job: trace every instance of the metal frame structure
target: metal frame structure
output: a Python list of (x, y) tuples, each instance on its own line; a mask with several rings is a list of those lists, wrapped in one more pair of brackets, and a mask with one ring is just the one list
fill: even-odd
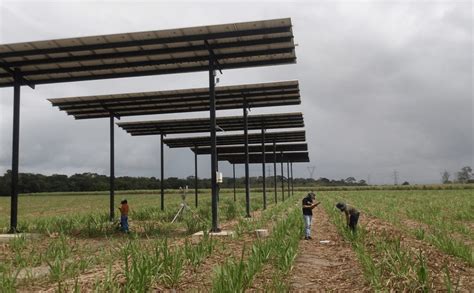
[[(53, 40), (0, 45), (0, 87), (14, 87), (12, 160), (11, 217), (10, 232), (15, 233), (17, 228), (18, 187), (19, 128), (20, 116), (20, 86), (25, 85), (32, 87), (39, 84), (45, 84), (126, 77), (205, 71), (209, 71), (209, 108), (211, 124), (211, 137), (212, 217), (212, 231), (219, 231), (217, 220), (217, 191), (216, 172), (217, 168), (216, 143), (216, 113), (215, 70), (286, 64), (296, 63), (296, 59), (291, 22), (289, 18), (270, 20), (166, 30)], [(111, 145), (113, 140), (111, 129)]]
[[(273, 152), (279, 152), (283, 151), (284, 153), (289, 152), (299, 152), (308, 150), (308, 145), (305, 143), (301, 143), (269, 144), (264, 144), (265, 135), (262, 135), (262, 143), (259, 145), (249, 145), (249, 153), (257, 153), (266, 154), (265, 161), (262, 161), (262, 176), (265, 183), (266, 183), (265, 168), (265, 162), (273, 163), (274, 167), (274, 183), (275, 203), (278, 203), (276, 183), (277, 181), (276, 172), (276, 156), (277, 155), (273, 156)], [(217, 151), (219, 155), (232, 154), (243, 154), (245, 151), (245, 147), (238, 145), (233, 145), (231, 146), (218, 146)], [(210, 154), (210, 148), (201, 146), (201, 147), (190, 148), (195, 154), (204, 155)], [(264, 208), (266, 203), (266, 189), (264, 186), (263, 190)], [(233, 164), (233, 177), (235, 183), (235, 164)], [(293, 176), (292, 161), (290, 162), (291, 174), (291, 179)], [(235, 197), (235, 188), (234, 186), (234, 199)], [(292, 182), (292, 191), (293, 189), (293, 180)]]
[[(273, 161), (276, 166), (277, 161), (281, 163), (281, 172), (282, 196), (282, 200), (285, 200), (284, 193), (284, 184), (283, 163), (285, 162), (290, 163), (291, 167), (288, 171), (288, 190), (287, 190), (289, 198), (290, 194), (290, 181), (291, 183), (291, 195), (293, 195), (293, 178), (292, 163), (304, 163), (309, 162), (309, 156), (307, 152), (281, 152), (277, 157), (273, 157), (274, 159)], [(228, 154), (219, 156), (219, 160), (227, 161), (233, 165), (238, 164), (244, 164), (245, 162), (242, 158), (242, 154)], [(272, 158), (273, 154), (266, 154), (265, 156), (261, 154), (252, 154), (250, 159), (250, 163), (255, 164), (260, 163), (271, 158)], [(276, 184), (276, 173), (274, 174), (275, 182), (275, 190), (277, 189)], [(277, 197), (274, 202), (277, 203)], [(234, 182), (235, 180), (235, 174), (234, 176)]]
[[(248, 130), (259, 130), (263, 125), (267, 125), (270, 129), (283, 128), (297, 128), (304, 127), (303, 117), (302, 113), (290, 113), (272, 114), (256, 115), (246, 116), (244, 107), (244, 116), (229, 116), (216, 118), (217, 125), (221, 131), (235, 131), (244, 130), (244, 149), (243, 153), (248, 157), (249, 152), (248, 137)], [(118, 126), (122, 128), (133, 136), (137, 136), (163, 134), (180, 134), (185, 133), (208, 132), (210, 129), (210, 120), (206, 118), (196, 118), (194, 119), (183, 119), (161, 120), (148, 121), (126, 122), (118, 123)], [(250, 198), (249, 179), (248, 164), (247, 162), (245, 175), (246, 181), (246, 216), (250, 216)], [(191, 148), (195, 154), (195, 205), (198, 206), (197, 167), (197, 156), (199, 148), (195, 142)], [(264, 153), (265, 148), (263, 135), (261, 142), (260, 151)], [(297, 148), (303, 148), (308, 146), (299, 144)], [(212, 150), (209, 146), (207, 154), (212, 154)], [(266, 199), (264, 194), (264, 209), (266, 206)], [(216, 147), (217, 154), (220, 153)], [(290, 149), (291, 145), (285, 148)]]
[[(243, 135), (221, 135), (216, 138), (217, 145), (224, 153), (219, 155), (219, 158), (225, 156), (224, 152), (234, 151), (237, 149), (243, 150), (241, 156), (245, 159), (245, 143), (247, 140), (249, 144), (259, 144), (256, 146), (248, 146), (254, 151), (256, 147), (260, 148), (259, 153), (272, 146), (266, 146), (262, 148), (262, 142), (267, 143), (273, 143), (273, 146), (274, 153), (277, 148), (276, 142), (282, 143), (303, 142), (306, 140), (305, 130), (302, 131), (269, 132), (263, 137), (257, 133), (249, 134), (247, 138)], [(210, 144), (209, 137), (205, 136), (200, 136), (196, 137), (172, 138), (164, 140), (165, 142), (170, 148), (190, 148), (195, 152), (199, 152), (199, 154), (210, 154), (211, 152), (209, 145)], [(294, 145), (294, 150), (307, 150), (307, 144), (293, 144), (289, 146), (285, 145), (278, 145), (279, 150), (292, 150), (293, 145)], [(250, 215), (250, 198), (246, 195), (246, 215)], [(276, 171), (276, 155), (274, 154), (274, 166)], [(274, 172), (274, 179), (276, 184), (276, 172)], [(275, 196), (277, 196), (276, 185), (275, 183)], [(252, 155), (249, 153), (249, 161)], [(271, 159), (266, 159), (266, 161), (271, 161)], [(250, 164), (250, 160), (246, 165)], [(248, 172), (246, 175), (248, 179)], [(248, 184), (246, 180), (246, 187)], [(234, 198), (235, 196), (235, 189), (234, 191)]]

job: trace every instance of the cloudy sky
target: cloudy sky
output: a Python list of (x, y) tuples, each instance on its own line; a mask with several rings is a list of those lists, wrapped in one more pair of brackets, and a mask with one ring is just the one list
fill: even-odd
[[(300, 1), (296, 2), (248, 1), (165, 2), (160, 1), (21, 1), (0, 0), (0, 44), (126, 32), (154, 30), (288, 17), (292, 19), (298, 58), (297, 64), (262, 68), (252, 68), (224, 71), (219, 85), (227, 85), (293, 79), (300, 80), (302, 105), (297, 107), (278, 107), (271, 109), (254, 109), (250, 114), (300, 111), (304, 113), (311, 163), (294, 166), (295, 176), (309, 177), (308, 167), (316, 166), (314, 177), (337, 179), (352, 176), (380, 184), (394, 182), (394, 170), (398, 172), (398, 182), (423, 183), (440, 182), (440, 172), (446, 169), (452, 173), (467, 165), (473, 166), (473, 9), (471, 1)], [(33, 90), (23, 86), (21, 99), (20, 172), (75, 174), (79, 172), (108, 173), (109, 159), (108, 119), (75, 120), (52, 106), (46, 99), (57, 97), (175, 89), (207, 86), (207, 72), (189, 74), (42, 85)], [(132, 137), (117, 128), (116, 133), (116, 176), (159, 176), (159, 137)], [(11, 168), (12, 104), (12, 89), (0, 89), (0, 174)], [(193, 156), (190, 150), (168, 148), (165, 152), (166, 176), (186, 177), (193, 174)], [(127, 117), (123, 121), (175, 118), (205, 117), (206, 113)], [(201, 157), (198, 166), (202, 176), (209, 176), (209, 157)], [(221, 163), (220, 168), (226, 176), (232, 176), (229, 164)], [(261, 166), (251, 166), (251, 176), (261, 175)], [(220, 111), (219, 116), (241, 114), (241, 111)], [(243, 167), (238, 167), (238, 175), (243, 175)]]

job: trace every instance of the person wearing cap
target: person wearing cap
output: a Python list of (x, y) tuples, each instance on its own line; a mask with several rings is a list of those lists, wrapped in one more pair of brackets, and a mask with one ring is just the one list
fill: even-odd
[(360, 213), (358, 210), (353, 207), (342, 202), (340, 202), (336, 204), (336, 209), (337, 207), (340, 211), (345, 213), (347, 225), (349, 229), (353, 232), (355, 232), (359, 217)]
[(122, 231), (127, 233), (129, 232), (128, 217), (129, 210), (128, 201), (125, 199), (124, 198), (121, 202), (121, 207), (120, 205), (119, 209), (121, 213), (120, 223)]
[(310, 235), (311, 231), (312, 216), (313, 214), (312, 210), (318, 205), (321, 203), (319, 202), (315, 202), (315, 195), (312, 191), (306, 195), (308, 196), (303, 198), (302, 203), (302, 209), (305, 226), (305, 240), (309, 240), (312, 239)]

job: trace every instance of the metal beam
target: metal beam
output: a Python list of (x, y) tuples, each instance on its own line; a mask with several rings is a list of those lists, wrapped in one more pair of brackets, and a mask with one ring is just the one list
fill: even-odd
[(266, 207), (266, 177), (265, 170), (266, 172), (265, 165), (265, 141), (265, 124), (263, 124), (262, 127), (261, 131), (262, 137), (262, 155), (263, 159), (262, 160), (262, 175), (263, 179), (262, 183), (263, 199), (263, 208), (265, 211)]
[(288, 199), (290, 196), (290, 169), (289, 162), (287, 159), (287, 177), (288, 193)]
[(291, 194), (293, 197), (294, 193), (294, 185), (293, 170), (293, 162), (290, 162), (291, 178)]
[(233, 168), (233, 183), (234, 199), (234, 203), (236, 200), (236, 184), (235, 169), (235, 164), (232, 164)]
[(274, 175), (274, 187), (275, 205), (278, 201), (277, 194), (277, 173), (276, 164), (277, 160), (276, 151), (276, 142), (277, 141), (273, 140), (273, 155)]
[[(281, 166), (281, 182), (282, 196), (282, 200), (283, 202), (285, 198), (284, 181), (284, 174), (283, 163), (283, 159), (282, 159), (280, 160)], [(283, 152), (281, 152), (281, 157), (283, 158)]]
[(244, 132), (244, 137), (245, 159), (245, 188), (246, 210), (246, 215), (245, 217), (249, 218), (251, 217), (250, 212), (250, 196), (249, 175), (249, 158), (248, 137), (248, 113), (246, 99), (244, 98), (243, 112)]
[(210, 115), (210, 123), (211, 127), (210, 131), (211, 159), (211, 201), (212, 223), (211, 232), (219, 232), (220, 230), (218, 226), (218, 201), (217, 203), (218, 196), (217, 171), (217, 162), (216, 139), (216, 109), (215, 86), (215, 70), (214, 61), (210, 56), (208, 61), (209, 81)]
[(11, 77), (14, 79), (14, 83), (15, 83), (19, 82), (21, 87), (22, 84), (25, 85), (29, 86), (30, 88), (35, 89), (35, 85), (31, 82), (28, 80), (24, 78), (22, 74), (18, 68), (15, 68), (18, 66), (8, 66), (10, 65), (3, 63), (5, 62), (0, 62), (0, 68), (4, 70), (7, 73), (1, 74), (4, 77)]
[(18, 180), (19, 158), (19, 142), (20, 120), (20, 91), (21, 85), (20, 76), (20, 72), (17, 68), (14, 71), (14, 84), (13, 107), (13, 129), (12, 152), (12, 164), (11, 187), (11, 205), (10, 228), (9, 233), (16, 233), (17, 231), (18, 200)]
[(163, 138), (164, 134), (162, 132), (160, 135), (160, 177), (161, 175), (160, 185), (161, 205), (161, 209), (163, 212), (164, 208), (164, 147)]
[(198, 205), (198, 171), (197, 156), (197, 152), (195, 152), (195, 206), (197, 209)]
[(109, 219), (112, 223), (114, 220), (114, 202), (115, 186), (114, 153), (114, 117), (112, 114), (110, 117), (110, 126), (109, 124), (110, 130), (109, 128), (110, 134), (110, 186), (110, 217)]

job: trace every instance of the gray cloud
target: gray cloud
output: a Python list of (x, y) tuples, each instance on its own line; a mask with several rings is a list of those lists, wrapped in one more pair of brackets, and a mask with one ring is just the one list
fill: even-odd
[[(351, 176), (377, 183), (393, 183), (393, 170), (398, 170), (401, 179), (419, 183), (438, 182), (442, 170), (458, 171), (464, 165), (473, 165), (472, 42), (472, 2), (365, 1), (349, 2), (242, 2), (210, 2), (192, 3), (112, 1), (42, 2), (2, 1), (0, 5), (0, 42), (6, 43), (133, 31), (140, 31), (285, 17), (292, 17), (297, 46), (298, 65), (225, 71), (221, 79), (221, 85), (291, 79), (300, 79), (302, 106), (252, 110), (251, 114), (294, 111), (304, 111), (311, 160), (310, 164), (295, 165), (295, 175), (308, 177), (307, 166), (316, 165), (316, 177), (343, 178)], [(50, 174), (92, 171), (107, 174), (109, 165), (108, 119), (77, 121), (52, 108), (47, 98), (69, 96), (116, 93), (207, 86), (207, 72), (199, 73), (38, 86), (36, 90), (22, 88), (20, 171)], [(131, 137), (116, 128), (116, 175), (159, 176), (159, 137)], [(10, 168), (11, 156), (12, 89), (0, 89), (0, 173)], [(187, 149), (170, 150), (166, 149), (166, 175), (183, 177), (193, 174), (193, 154)], [(123, 120), (135, 120), (198, 117), (205, 117), (206, 113), (132, 117)], [(209, 176), (209, 157), (199, 158), (201, 176)], [(231, 175), (229, 164), (221, 163), (220, 167), (226, 175)], [(251, 175), (260, 175), (261, 166), (251, 166)], [(242, 111), (224, 111), (218, 115), (239, 114)], [(243, 167), (238, 167), (238, 174), (243, 175)]]

